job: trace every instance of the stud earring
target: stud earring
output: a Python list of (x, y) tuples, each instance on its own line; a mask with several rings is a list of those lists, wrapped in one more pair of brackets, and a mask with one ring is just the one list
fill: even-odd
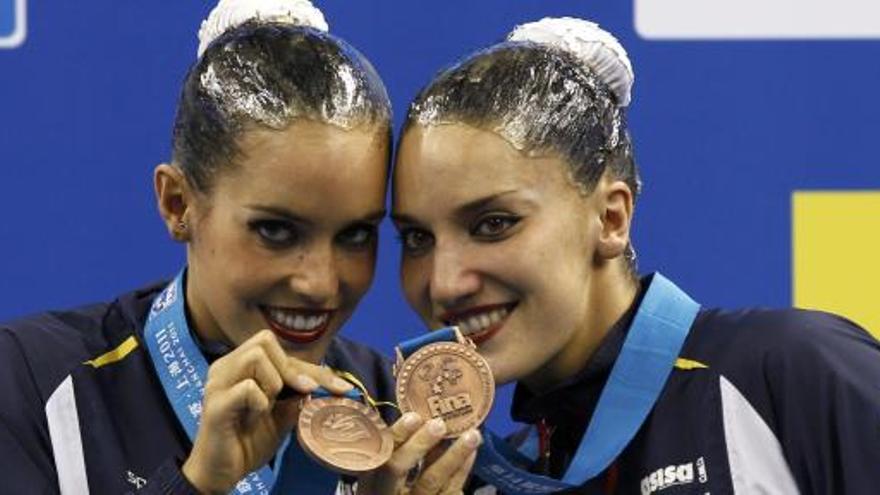
[(175, 240), (180, 241), (185, 241), (187, 236), (188, 226), (185, 221), (179, 221), (175, 226), (172, 232), (172, 236)]

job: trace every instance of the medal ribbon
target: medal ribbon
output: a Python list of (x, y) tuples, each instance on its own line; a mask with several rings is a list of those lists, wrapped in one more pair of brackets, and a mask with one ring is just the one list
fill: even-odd
[[(578, 487), (603, 472), (630, 442), (654, 406), (672, 369), (691, 326), (699, 310), (699, 305), (661, 274), (655, 273), (652, 277), (608, 380), (602, 391), (595, 411), (571, 463), (562, 480), (530, 473), (517, 466), (527, 465), (534, 460), (537, 453), (537, 436), (533, 430), (519, 452), (497, 435), (485, 428), (474, 471), (476, 475), (505, 493), (518, 495), (551, 493)], [(399, 344), (405, 357), (422, 346), (435, 342), (455, 339), (453, 329), (445, 328)]]
[(377, 410), (379, 406), (388, 406), (397, 408), (396, 404), (392, 402), (382, 401), (377, 401), (372, 397), (364, 384), (353, 374), (349, 372), (340, 370), (333, 370), (336, 375), (344, 379), (357, 388), (360, 392), (364, 401), (373, 408)]
[[(144, 329), (144, 337), (148, 351), (165, 393), (174, 410), (177, 418), (192, 442), (195, 438), (200, 421), (208, 363), (193, 339), (185, 317), (183, 270), (154, 300)], [(276, 454), (275, 472), (267, 465), (247, 474), (230, 493), (268, 495), (276, 484), (276, 474), (281, 474), (277, 487), (285, 489), (285, 493), (333, 493), (338, 483), (338, 476), (324, 469), (305, 455), (297, 443), (294, 448), (288, 448), (291, 439), (289, 434)]]
[(699, 305), (670, 281), (659, 273), (655, 273), (632, 322), (619, 356), (616, 360), (586, 431), (571, 463), (562, 480), (533, 474), (517, 467), (509, 461), (524, 457), (521, 453), (506, 457), (501, 445), (507, 446), (503, 439), (488, 430), (484, 435), (484, 442), (479, 451), (475, 473), (504, 492), (514, 494), (550, 493), (580, 486), (603, 472), (632, 440), (658, 399), (699, 310)]

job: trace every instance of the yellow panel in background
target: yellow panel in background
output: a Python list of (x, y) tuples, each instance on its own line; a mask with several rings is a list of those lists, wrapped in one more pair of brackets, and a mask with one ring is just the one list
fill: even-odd
[(829, 191), (818, 192), (796, 191), (793, 195), (793, 264), (794, 306), (825, 310), (843, 315), (869, 329), (876, 337), (880, 338), (880, 191)]

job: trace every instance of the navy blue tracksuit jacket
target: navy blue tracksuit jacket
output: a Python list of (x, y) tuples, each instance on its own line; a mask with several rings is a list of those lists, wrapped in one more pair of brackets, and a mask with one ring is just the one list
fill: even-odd
[[(714, 309), (700, 311), (685, 342), (680, 357), (652, 411), (632, 441), (607, 471), (587, 484), (565, 493), (590, 494), (692, 495), (763, 494), (880, 495), (880, 343), (860, 327), (840, 317), (826, 313), (791, 309), (726, 311)], [(544, 422), (550, 446), (529, 470), (562, 478), (585, 431), (638, 306), (638, 300), (613, 328), (577, 377), (537, 395), (518, 385), (511, 413), (516, 420), (532, 424)], [(496, 489), (475, 479), (468, 491), (481, 495), (497, 493)], [(513, 444), (525, 439), (523, 432), (513, 437)]]
[[(191, 488), (179, 471), (192, 445), (166, 398), (142, 339), (144, 323), (153, 299), (166, 284), (160, 284), (124, 295), (110, 304), (99, 304), (69, 311), (45, 313), (0, 326), (0, 394), (0, 461), (4, 473), (0, 494), (84, 493), (103, 494), (128, 493), (191, 493)], [(372, 395), (380, 400), (391, 400), (393, 393), (389, 361), (365, 347), (337, 336), (329, 350), (325, 363), (336, 369), (348, 371), (361, 378)]]

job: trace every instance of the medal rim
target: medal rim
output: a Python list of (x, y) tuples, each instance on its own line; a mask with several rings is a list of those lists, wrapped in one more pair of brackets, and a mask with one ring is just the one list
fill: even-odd
[[(393, 453), (394, 442), (389, 427), (374, 408), (360, 402), (347, 397), (335, 396), (322, 397), (305, 399), (297, 423), (297, 438), (304, 451), (320, 464), (329, 469), (340, 473), (354, 476), (374, 470), (386, 463)], [(379, 434), (380, 446), (372, 461), (359, 463), (364, 467), (352, 466), (349, 462), (342, 465), (334, 460), (332, 455), (327, 453), (321, 444), (311, 432), (311, 420), (323, 407), (345, 407), (364, 418), (377, 428)]]
[[(411, 370), (416, 368), (418, 364), (429, 358), (439, 354), (452, 354), (464, 358), (472, 364), (478, 371), (482, 387), (483, 395), (486, 399), (482, 412), (476, 416), (477, 420), (468, 426), (447, 431), (445, 438), (449, 439), (458, 437), (467, 430), (478, 426), (484, 423), (490, 412), (494, 401), (495, 389), (494, 377), (489, 366), (488, 361), (471, 346), (457, 341), (444, 341), (431, 343), (419, 349), (401, 362), (397, 371), (397, 382), (395, 387), (396, 397), (401, 414), (413, 411), (407, 399), (406, 388), (412, 378)], [(451, 353), (449, 349), (456, 349)], [(450, 422), (446, 422), (448, 427)]]

